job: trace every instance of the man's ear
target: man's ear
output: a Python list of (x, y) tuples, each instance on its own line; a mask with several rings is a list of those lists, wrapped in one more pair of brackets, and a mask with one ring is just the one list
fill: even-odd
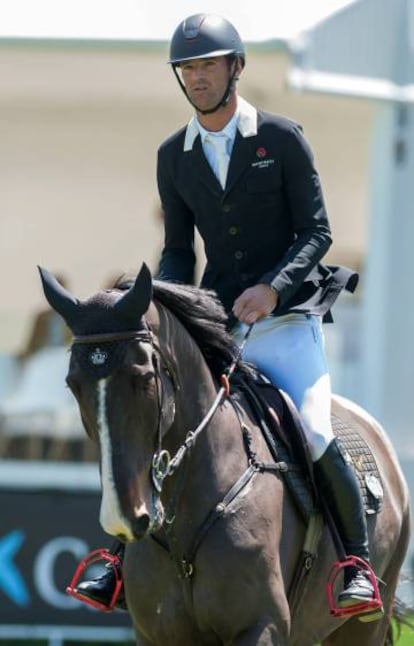
[(244, 65), (242, 60), (238, 55), (235, 60), (235, 79), (236, 81), (240, 79), (239, 78), (244, 68)]

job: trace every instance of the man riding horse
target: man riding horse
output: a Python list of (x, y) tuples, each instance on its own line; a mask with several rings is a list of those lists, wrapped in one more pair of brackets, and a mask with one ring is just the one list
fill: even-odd
[[(330, 308), (342, 289), (354, 290), (358, 276), (345, 268), (324, 266), (320, 262), (331, 245), (331, 234), (319, 177), (314, 165), (312, 153), (299, 125), (289, 119), (256, 109), (238, 95), (236, 85), (247, 61), (244, 45), (233, 24), (218, 16), (198, 13), (180, 22), (172, 38), (169, 62), (185, 95), (195, 110), (190, 122), (162, 143), (158, 155), (158, 187), (164, 213), (165, 239), (158, 275), (159, 280), (188, 283), (192, 280), (195, 262), (194, 231), (196, 226), (204, 241), (207, 263), (200, 285), (215, 291), (227, 311), (234, 340), (241, 342), (250, 325), (255, 324), (244, 348), (243, 359), (253, 363), (277, 386), (287, 392), (301, 413), (312, 460), (315, 480), (334, 520), (347, 555), (354, 555), (370, 563), (366, 521), (359, 486), (353, 470), (344, 458), (334, 436), (331, 424), (331, 388), (324, 350), (322, 321), (331, 322)], [(338, 597), (338, 607), (351, 607), (373, 599), (375, 590), (367, 570), (349, 566), (344, 571), (344, 586)], [(78, 584), (77, 594), (106, 603), (112, 598), (114, 571), (110, 567), (102, 577)], [(379, 618), (381, 611), (365, 615), (367, 621)]]

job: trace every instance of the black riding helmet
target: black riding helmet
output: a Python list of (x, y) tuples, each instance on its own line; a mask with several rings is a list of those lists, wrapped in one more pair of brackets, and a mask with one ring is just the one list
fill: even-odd
[[(218, 15), (202, 13), (190, 16), (181, 22), (176, 29), (171, 40), (169, 61), (182, 90), (192, 105), (197, 109), (188, 97), (184, 85), (177, 73), (176, 68), (183, 62), (189, 60), (225, 56), (231, 57), (235, 60), (240, 59), (244, 68), (245, 62), (245, 49), (242, 41), (236, 29), (230, 22)], [(225, 92), (222, 98), (214, 108), (201, 112), (208, 115), (228, 103), (236, 78), (236, 67), (230, 78)]]

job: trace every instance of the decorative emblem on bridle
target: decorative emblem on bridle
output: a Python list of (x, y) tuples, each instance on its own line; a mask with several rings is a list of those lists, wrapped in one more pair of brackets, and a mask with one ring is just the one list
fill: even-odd
[(89, 358), (91, 363), (95, 366), (102, 366), (106, 361), (108, 357), (108, 354), (100, 349), (99, 347), (96, 347), (93, 352), (90, 353)]

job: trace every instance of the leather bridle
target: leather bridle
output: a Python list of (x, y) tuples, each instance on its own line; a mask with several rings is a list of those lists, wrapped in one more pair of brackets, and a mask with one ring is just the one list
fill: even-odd
[(109, 342), (136, 341), (150, 344), (153, 349), (152, 360), (155, 374), (158, 405), (158, 414), (155, 449), (151, 466), (151, 477), (152, 483), (159, 496), (161, 493), (165, 477), (172, 476), (182, 463), (186, 455), (194, 445), (200, 433), (206, 428), (223, 400), (229, 393), (229, 381), (239, 361), (253, 325), (250, 325), (229, 368), (221, 377), (221, 386), (209, 410), (195, 429), (187, 432), (184, 442), (180, 445), (173, 457), (168, 450), (162, 448), (162, 440), (168, 429), (163, 434), (161, 426), (163, 402), (161, 373), (157, 353), (161, 358), (165, 370), (172, 382), (174, 392), (178, 390), (178, 385), (159, 345), (155, 343), (155, 337), (146, 321), (144, 329), (136, 330), (95, 334), (75, 335), (71, 345), (82, 344), (101, 344)]
[[(152, 364), (154, 369), (157, 405), (158, 409), (157, 417), (155, 445), (151, 469), (151, 477), (152, 483), (158, 495), (161, 495), (162, 483), (165, 477), (172, 474), (171, 460), (168, 451), (162, 449), (162, 439), (169, 429), (167, 429), (163, 432), (162, 426), (163, 398), (163, 388), (161, 374), (162, 369), (171, 381), (172, 387), (175, 393), (178, 387), (175, 377), (169, 363), (166, 359), (164, 353), (155, 341), (155, 336), (151, 330), (148, 323), (145, 322), (145, 329), (117, 332), (74, 335), (72, 342), (72, 346), (79, 345), (96, 345), (96, 351), (100, 350), (99, 345), (107, 343), (128, 342), (136, 341), (142, 343), (149, 343), (152, 347)], [(170, 428), (174, 420), (174, 416), (169, 426)]]

